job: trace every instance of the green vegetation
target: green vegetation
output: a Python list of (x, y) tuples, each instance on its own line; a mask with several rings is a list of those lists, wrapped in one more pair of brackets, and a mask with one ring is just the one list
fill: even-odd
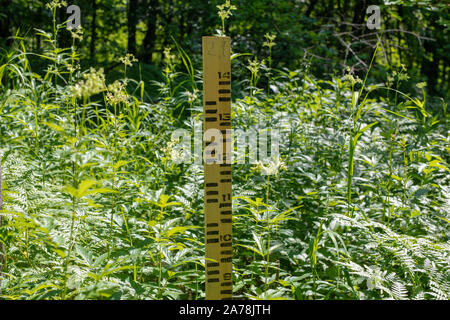
[[(388, 49), (382, 33), (366, 57), (367, 67), (359, 78), (351, 65), (340, 77), (334, 66), (292, 56), (291, 66), (280, 58), (293, 36), (288, 28), (255, 36), (261, 51), (251, 58), (245, 49), (246, 22), (251, 23), (252, 10), (262, 10), (270, 1), (258, 1), (247, 11), (235, 1), (236, 23), (224, 12), (205, 29), (215, 26), (236, 38), (233, 60), (233, 128), (245, 130), (257, 126), (281, 129), (280, 158), (267, 163), (233, 165), (233, 189), (234, 297), (242, 299), (450, 299), (449, 116), (444, 92), (449, 89), (445, 64), (432, 81), (420, 72), (420, 57)], [(56, 23), (57, 9), (53, 10), (54, 29), (36, 28), (36, 34), (42, 42), (37, 50), (28, 51), (35, 36), (18, 34), (0, 53), (0, 143), (2, 202), (0, 229), (0, 299), (204, 299), (203, 165), (173, 163), (174, 145), (170, 134), (179, 127), (194, 132), (194, 119), (202, 119), (201, 74), (200, 56), (186, 44), (188, 35), (196, 35), (200, 44), (198, 24), (181, 38), (157, 38), (161, 46), (160, 64), (144, 64), (125, 53), (117, 67), (99, 66), (101, 53), (95, 50), (89, 64), (79, 33), (73, 30), (67, 50), (57, 34), (69, 32)], [(197, 1), (172, 4), (187, 16)], [(307, 12), (311, 20), (319, 7), (316, 1), (310, 1)], [(98, 19), (105, 35), (116, 23)], [(274, 18), (289, 24), (287, 17), (274, 10)], [(120, 50), (107, 40), (103, 50)], [(278, 1), (288, 10), (296, 1)], [(325, 1), (329, 6), (340, 7), (342, 2)], [(435, 53), (443, 63), (448, 52)], [(324, 35), (305, 32), (305, 36), (320, 37)], [(443, 25), (447, 16), (443, 10), (440, 14)], [(102, 10), (119, 10), (121, 6), (112, 6)], [(405, 64), (389, 62), (393, 56)], [(112, 4), (117, 1), (92, 1)], [(159, 8), (160, 20), (165, 11)], [(17, 5), (28, 1), (12, 1)]]

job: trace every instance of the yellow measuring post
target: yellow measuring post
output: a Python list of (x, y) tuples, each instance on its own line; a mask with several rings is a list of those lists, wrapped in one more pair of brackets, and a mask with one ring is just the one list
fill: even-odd
[(202, 41), (203, 55), (203, 96), (204, 118), (204, 208), (205, 218), (206, 296), (206, 300), (217, 300), (232, 299), (232, 172), (231, 163), (232, 159), (231, 114), (231, 76), (230, 37), (203, 37)]

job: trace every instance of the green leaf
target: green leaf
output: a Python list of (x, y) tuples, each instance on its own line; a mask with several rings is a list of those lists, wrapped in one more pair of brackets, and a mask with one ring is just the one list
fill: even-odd
[(358, 131), (357, 135), (355, 136), (353, 141), (353, 145), (356, 146), (358, 140), (361, 135), (370, 128), (378, 123), (378, 121), (376, 121), (372, 123), (367, 125)]
[(231, 55), (230, 60), (232, 61), (236, 58), (238, 58), (242, 56), (250, 56), (254, 54), (248, 53), (235, 53)]
[(95, 194), (110, 193), (116, 193), (120, 192), (112, 189), (106, 188), (98, 188), (96, 189), (92, 189), (85, 192), (83, 196), (91, 195)]
[(91, 266), (93, 265), (92, 254), (90, 251), (80, 245), (76, 245), (76, 249), (77, 253), (81, 256), (86, 263), (87, 265)]
[(87, 190), (91, 187), (97, 184), (97, 181), (93, 180), (85, 180), (80, 183), (80, 184), (77, 191), (79, 199), (86, 195)]
[(250, 250), (256, 253), (262, 257), (264, 258), (265, 256), (261, 251), (254, 247), (248, 245), (238, 244), (236, 245)]
[(450, 171), (449, 169), (440, 163), (440, 161), (435, 159), (428, 163), (429, 168), (430, 167), (434, 167), (442, 169), (446, 171)]
[(80, 199), (86, 196), (101, 193), (114, 193), (119, 192), (108, 188), (102, 188), (90, 189), (90, 188), (98, 183), (97, 181), (88, 179), (81, 182), (77, 190), (75, 188), (71, 186), (67, 186), (63, 188), (63, 192), (64, 191), (68, 193), (74, 197), (78, 199)]
[(112, 167), (116, 170), (122, 166), (123, 166), (133, 161), (127, 161), (121, 160), (119, 161)]
[(169, 237), (169, 238), (178, 233), (184, 233), (186, 230), (194, 228), (200, 228), (196, 226), (182, 227), (184, 226), (178, 226), (170, 229), (166, 232), (166, 236)]
[(103, 254), (96, 258), (94, 263), (93, 263), (92, 267), (100, 267), (103, 262), (105, 261), (108, 256), (108, 253), (107, 252)]

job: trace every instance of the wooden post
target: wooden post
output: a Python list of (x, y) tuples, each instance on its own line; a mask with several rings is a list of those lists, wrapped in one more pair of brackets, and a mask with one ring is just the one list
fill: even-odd
[[(232, 159), (231, 116), (231, 74), (230, 37), (203, 37), (203, 80), (204, 140), (205, 153), (204, 166), (204, 194), (205, 232), (206, 300), (223, 300), (232, 298), (232, 178), (231, 163)], [(208, 155), (207, 149), (212, 152)]]
[[(3, 243), (0, 242), (0, 277), (2, 274), (2, 272), (5, 260), (5, 249)], [(0, 210), (3, 210), (3, 202), (2, 183), (2, 174), (1, 157), (0, 160)], [(3, 221), (3, 216), (1, 212), (0, 214), (0, 228), (2, 227)]]

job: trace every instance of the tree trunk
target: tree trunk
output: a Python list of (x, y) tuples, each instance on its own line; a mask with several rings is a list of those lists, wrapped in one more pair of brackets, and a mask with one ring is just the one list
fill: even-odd
[[(435, 41), (425, 40), (423, 44), (424, 52), (421, 58), (421, 73), (426, 76), (427, 80), (427, 91), (432, 95), (437, 94), (437, 87), (439, 75), (439, 69), (440, 59), (438, 51), (438, 47), (441, 45), (438, 37), (436, 37), (436, 33), (441, 29), (443, 33), (444, 31), (437, 25), (436, 21), (439, 17), (433, 11), (428, 18), (430, 22), (429, 28), (426, 32), (425, 35), (431, 38), (435, 38)], [(434, 28), (435, 32), (432, 31)]]
[[(366, 0), (360, 0), (355, 2), (357, 3), (355, 4), (353, 17), (352, 24), (360, 25), (364, 23), (364, 19), (366, 15), (366, 11), (368, 6), (366, 2)], [(362, 35), (364, 27), (358, 26), (354, 26), (353, 29), (355, 33), (356, 36)]]
[(2, 9), (4, 9), (2, 11), (5, 15), (6, 16), (1, 19), (0, 20), (0, 39), (4, 39), (6, 46), (8, 46), (12, 43), (10, 37), (12, 36), (10, 28), (11, 21), (10, 18), (10, 12), (9, 12), (12, 5), (12, 0), (0, 0), (0, 4)]
[[(189, 8), (187, 7), (182, 7), (181, 11), (179, 15), (179, 22), (178, 20), (179, 26), (179, 42), (181, 46), (185, 37), (185, 26), (186, 10), (187, 12)], [(228, 24), (227, 25), (228, 27)]]
[(158, 4), (158, 0), (149, 0), (148, 6), (147, 17), (147, 30), (143, 42), (143, 51), (141, 56), (144, 63), (152, 64), (152, 57), (154, 50), (156, 39), (156, 24), (159, 12)]
[(421, 73), (426, 76), (427, 80), (428, 91), (432, 94), (436, 94), (437, 81), (439, 74), (439, 61), (437, 55), (436, 45), (431, 41), (424, 41), (424, 46), (425, 52), (422, 58), (421, 69)]
[[(5, 250), (4, 246), (2, 242), (0, 242), (0, 277), (2, 274), (2, 272), (5, 260)], [(3, 203), (2, 184), (2, 171), (1, 162), (0, 165), (0, 210), (3, 210)], [(1, 213), (0, 214), (0, 228), (2, 227), (3, 223), (3, 217)]]
[(137, 13), (137, 9), (138, 5), (137, 0), (129, 0), (128, 5), (127, 17), (128, 29), (128, 52), (134, 54), (132, 55), (136, 55), (136, 35)]
[(36, 33), (35, 37), (36, 45), (35, 49), (36, 47), (36, 52), (40, 53), (41, 51), (41, 39), (40, 35), (37, 35)]
[[(64, 26), (65, 27), (58, 30), (58, 40), (57, 38), (59, 48), (69, 48), (71, 45), (71, 36), (69, 32), (66, 27), (67, 27), (66, 23)], [(68, 17), (66, 11), (66, 7), (62, 7), (62, 8), (57, 9), (57, 22), (58, 24), (62, 24), (66, 22)]]
[(319, 0), (312, 0), (309, 5), (305, 13), (305, 16), (309, 17), (312, 12), (318, 1)]
[(345, 32), (348, 30), (348, 26), (345, 24), (343, 23), (348, 21), (347, 16), (348, 18), (348, 9), (349, 1), (345, 0), (343, 2), (339, 1), (339, 10), (340, 22), (339, 31), (341, 32)]
[(93, 60), (94, 60), (95, 56), (95, 51), (96, 33), (96, 29), (97, 9), (97, 4), (96, 0), (92, 0), (92, 16), (91, 33), (90, 52), (90, 59)]

